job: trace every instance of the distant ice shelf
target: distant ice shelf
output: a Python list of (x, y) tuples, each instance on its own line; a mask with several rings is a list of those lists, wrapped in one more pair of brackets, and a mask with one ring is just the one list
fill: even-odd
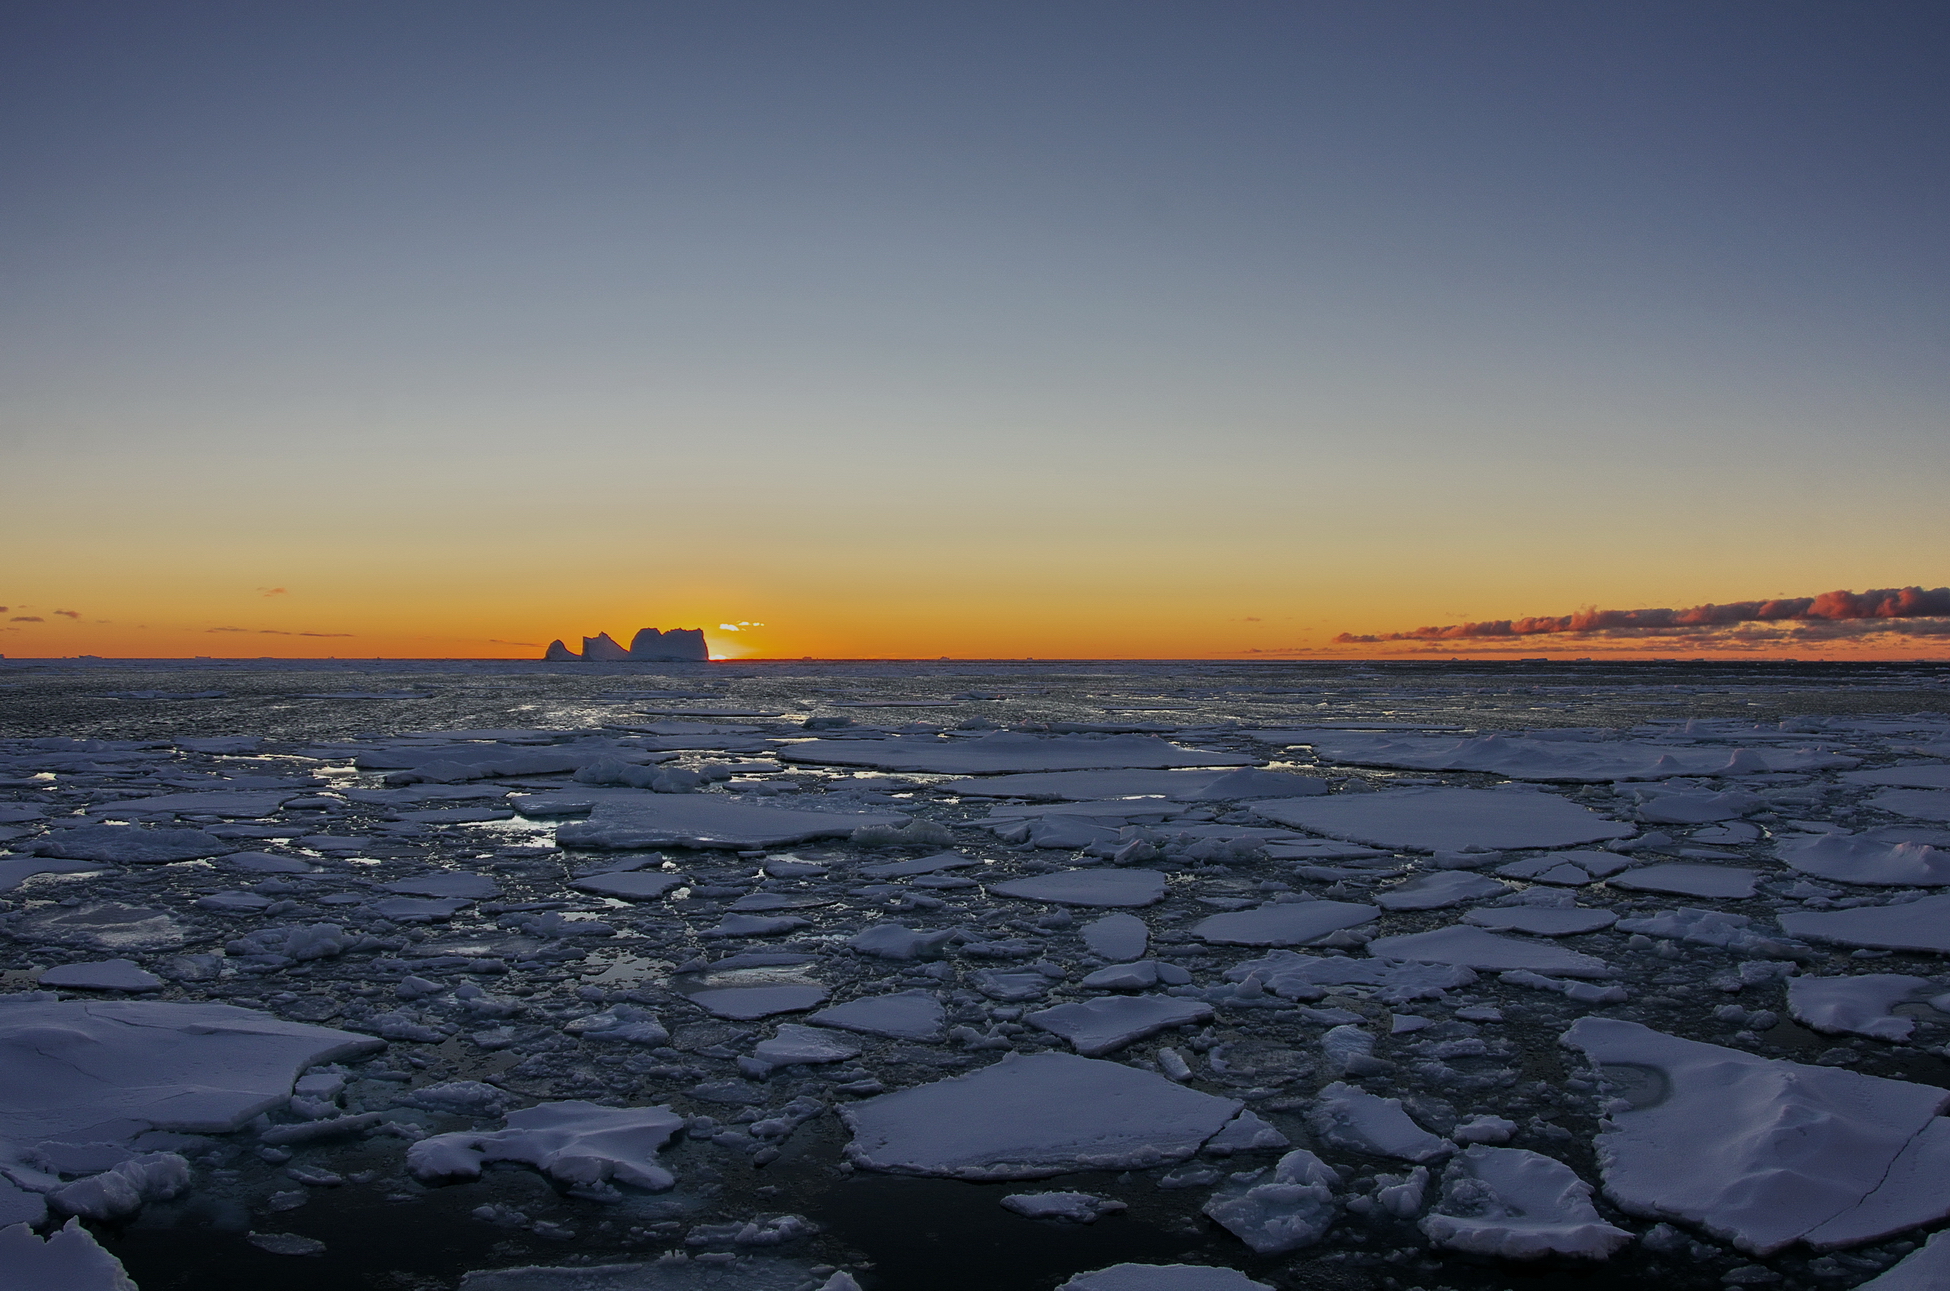
[(581, 654), (570, 650), (560, 638), (552, 641), (545, 651), (544, 660), (554, 662), (708, 662), (709, 655), (702, 628), (661, 630), (643, 627), (637, 631), (626, 650), (605, 632), (593, 638), (584, 637)]

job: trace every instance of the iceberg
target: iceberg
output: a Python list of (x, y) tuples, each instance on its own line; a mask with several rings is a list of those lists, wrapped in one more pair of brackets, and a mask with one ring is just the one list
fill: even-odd
[(559, 639), (552, 641), (545, 651), (544, 660), (552, 662), (709, 662), (709, 651), (701, 628), (659, 630), (652, 627), (637, 630), (627, 650), (605, 632), (595, 637), (582, 637), (583, 649), (578, 653), (570, 649)]

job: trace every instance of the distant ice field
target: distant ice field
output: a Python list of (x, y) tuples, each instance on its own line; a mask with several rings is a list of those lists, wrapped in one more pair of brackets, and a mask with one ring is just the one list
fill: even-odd
[(716, 663), (0, 660), (0, 1263), (77, 1290), (384, 1287), (558, 1291), (1264, 1287), (1309, 1288), (1907, 1287), (1941, 1263), (1950, 1187), (1950, 669), (1939, 665), (979, 661)]

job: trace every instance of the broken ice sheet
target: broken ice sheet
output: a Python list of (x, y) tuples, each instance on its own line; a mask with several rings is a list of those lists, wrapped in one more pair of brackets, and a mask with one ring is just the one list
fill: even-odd
[(1615, 971), (1602, 960), (1553, 944), (1502, 936), (1476, 927), (1457, 924), (1423, 933), (1377, 938), (1367, 944), (1368, 953), (1380, 958), (1452, 964), (1480, 971), (1504, 971), (1520, 969), (1578, 977), (1610, 977)]
[(1617, 888), (1710, 898), (1737, 899), (1752, 897), (1755, 893), (1756, 871), (1739, 867), (1707, 864), (1665, 863), (1626, 870), (1607, 879), (1607, 885)]
[(841, 1114), (854, 1134), (846, 1155), (859, 1167), (892, 1173), (938, 1175), (974, 1180), (1038, 1178), (1081, 1170), (1137, 1169), (1187, 1159), (1230, 1120), (1242, 1104), (1182, 1087), (1163, 1077), (1117, 1063), (1053, 1053), (1009, 1057), (973, 1073), (895, 1092), (841, 1108)]
[(1208, 942), (1253, 946), (1281, 946), (1304, 945), (1342, 929), (1373, 921), (1381, 912), (1375, 905), (1321, 900), (1266, 904), (1255, 909), (1234, 911), (1209, 917), (1191, 928), (1193, 934)]
[(1476, 1145), (1453, 1157), (1444, 1172), (1441, 1199), (1421, 1224), (1422, 1231), (1439, 1247), (1512, 1259), (1533, 1259), (1554, 1254), (1604, 1259), (1634, 1239), (1631, 1233), (1603, 1221), (1590, 1201), (1591, 1190), (1569, 1166), (1532, 1151)]
[(1793, 977), (1787, 983), (1788, 1010), (1795, 1020), (1823, 1033), (1853, 1033), (1891, 1041), (1907, 1039), (1915, 1028), (1915, 1018), (1895, 1014), (1892, 1010), (1899, 1004), (1918, 1002), (1944, 995), (1941, 987), (1924, 978), (1898, 974), (1867, 974), (1847, 977)]
[(32, 1141), (99, 1132), (117, 1137), (116, 1126), (224, 1133), (290, 1097), (294, 1078), (307, 1067), (376, 1051), (384, 1044), (373, 1037), (283, 1021), (261, 1012), (223, 1004), (150, 1001), (55, 1002), (45, 999), (0, 997), (0, 1065), (10, 1076), (0, 1087), (0, 1119), (10, 1138)]
[(1317, 1243), (1332, 1225), (1339, 1212), (1332, 1191), (1340, 1182), (1338, 1174), (1310, 1151), (1296, 1149), (1281, 1158), (1267, 1179), (1265, 1170), (1237, 1173), (1206, 1202), (1203, 1211), (1261, 1255), (1283, 1253)]
[(612, 1181), (658, 1192), (674, 1187), (674, 1177), (656, 1161), (656, 1155), (687, 1123), (667, 1106), (611, 1108), (574, 1100), (544, 1104), (506, 1114), (506, 1129), (493, 1132), (466, 1131), (432, 1136), (409, 1145), (406, 1164), (416, 1178), (430, 1183), (478, 1178), (485, 1163), (512, 1161), (533, 1165), (563, 1185), (601, 1196), (608, 1195)]
[(717, 794), (656, 794), (644, 792), (623, 798), (612, 794), (598, 798), (588, 819), (561, 825), (556, 838), (561, 847), (628, 850), (673, 846), (744, 850), (788, 845), (819, 838), (846, 837), (862, 826), (907, 824), (907, 815), (790, 810), (735, 801)]
[(1127, 997), (1118, 996), (1068, 1003), (1025, 1015), (1024, 1021), (1068, 1040), (1079, 1054), (1094, 1058), (1117, 1050), (1135, 1041), (1171, 1027), (1209, 1020), (1213, 1015), (1212, 1007), (1199, 1001), (1151, 996)]
[(1099, 769), (1250, 766), (1259, 760), (1248, 756), (1183, 748), (1152, 736), (1040, 736), (1014, 732), (997, 732), (973, 738), (947, 738), (928, 736), (896, 736), (879, 739), (814, 739), (789, 744), (780, 750), (781, 760), (832, 765), (870, 766), (884, 770), (969, 775)]
[(1003, 1197), (1000, 1202), (1004, 1207), (1027, 1218), (1056, 1220), (1087, 1224), (1093, 1223), (1104, 1215), (1115, 1213), (1128, 1209), (1127, 1203), (1080, 1192), (1048, 1192), (1038, 1193), (1011, 1194)]
[(890, 1038), (929, 1041), (941, 1041), (945, 1010), (932, 994), (924, 991), (909, 991), (892, 995), (860, 998), (821, 1010), (806, 1019), (812, 1024)]
[(1446, 870), (1419, 876), (1397, 886), (1377, 891), (1373, 902), (1382, 909), (1394, 911), (1440, 909), (1475, 900), (1504, 895), (1511, 891), (1510, 885), (1464, 870)]
[(1915, 842), (1886, 842), (1868, 837), (1837, 832), (1786, 837), (1775, 844), (1776, 857), (1794, 869), (1838, 882), (1862, 885), (1917, 886), (1950, 886), (1950, 851)]
[(1662, 779), (1680, 776), (1721, 776), (1853, 767), (1859, 759), (1810, 749), (1736, 749), (1666, 746), (1629, 741), (1590, 742), (1491, 735), (1466, 740), (1347, 733), (1321, 736), (1310, 741), (1321, 759), (1352, 764), (1422, 770), (1453, 770), (1495, 773), (1522, 780), (1589, 782)]
[(1081, 869), (1034, 876), (990, 885), (990, 892), (999, 895), (1060, 904), (1102, 907), (1133, 907), (1153, 904), (1163, 899), (1166, 889), (1165, 876), (1156, 870), (1134, 868), (1130, 869)]
[(1595, 1142), (1606, 1194), (1628, 1213), (1694, 1224), (1752, 1254), (1767, 1255), (1800, 1239), (1824, 1248), (1868, 1241), (1950, 1215), (1950, 1123), (1938, 1117), (1950, 1094), (1934, 1087), (1773, 1059), (1668, 1035), (1633, 1022), (1587, 1016), (1562, 1035), (1562, 1044), (1583, 1051), (1631, 1105), (1613, 1110)]
[(1888, 906), (1867, 906), (1831, 911), (1788, 911), (1776, 915), (1776, 921), (1787, 936), (1813, 941), (1879, 949), (1916, 950), (1950, 954), (1950, 893)]

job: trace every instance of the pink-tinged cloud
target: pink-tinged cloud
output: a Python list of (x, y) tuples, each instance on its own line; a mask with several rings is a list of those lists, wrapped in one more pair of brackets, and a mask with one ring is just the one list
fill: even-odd
[(288, 594), (287, 589), (282, 587), (276, 587), (267, 589), (259, 589), (264, 597), (273, 597)]
[(1813, 625), (1861, 624), (1868, 631), (1891, 631), (1914, 635), (1939, 635), (1920, 624), (1901, 624), (1902, 620), (1950, 618), (1950, 587), (1932, 588), (1875, 589), (1859, 594), (1839, 590), (1812, 597), (1704, 605), (1683, 609), (1599, 610), (1591, 607), (1570, 615), (1421, 627), (1407, 632), (1367, 635), (1343, 633), (1334, 638), (1335, 644), (1371, 644), (1396, 641), (1436, 641), (1564, 634), (1616, 634), (1695, 633), (1753, 623), (1793, 623)]
[(73, 620), (79, 620), (82, 616), (81, 612), (63, 609), (58, 609), (52, 612), (57, 615), (67, 617)]
[(16, 616), (8, 620), (12, 622), (26, 622), (39, 623), (46, 621), (38, 616)]

